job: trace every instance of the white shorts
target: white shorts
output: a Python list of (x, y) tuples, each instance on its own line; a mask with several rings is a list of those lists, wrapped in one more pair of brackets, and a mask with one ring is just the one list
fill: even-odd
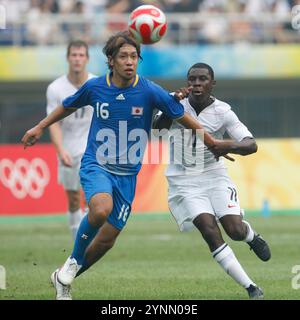
[(194, 226), (192, 222), (199, 214), (206, 213), (214, 215), (217, 220), (226, 215), (243, 215), (240, 206), (235, 184), (232, 181), (227, 174), (226, 169), (211, 170), (198, 175), (172, 176), (167, 177), (169, 185), (168, 192), (168, 200), (169, 208), (179, 227), (180, 231), (186, 231), (190, 229)]
[(72, 167), (70, 167), (64, 166), (60, 160), (58, 160), (58, 183), (63, 185), (65, 190), (74, 191), (79, 191), (81, 188), (79, 172), (80, 168), (81, 160), (81, 156), (73, 158), (72, 159)]

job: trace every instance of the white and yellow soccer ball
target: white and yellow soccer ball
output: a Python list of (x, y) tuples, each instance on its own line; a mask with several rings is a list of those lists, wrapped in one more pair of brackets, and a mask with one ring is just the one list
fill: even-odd
[(130, 34), (134, 37), (137, 42), (144, 44), (152, 44), (158, 42), (165, 35), (167, 28), (167, 23), (165, 14), (158, 8), (152, 5), (141, 5), (131, 12), (128, 25)]

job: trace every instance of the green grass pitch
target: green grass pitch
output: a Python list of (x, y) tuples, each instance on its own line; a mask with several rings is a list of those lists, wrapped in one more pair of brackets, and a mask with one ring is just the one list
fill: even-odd
[[(167, 214), (145, 214), (143, 215), (132, 215), (113, 249), (87, 272), (75, 280), (72, 291), (73, 299), (90, 299), (99, 300), (122, 299), (133, 300), (137, 299), (148, 300), (165, 299), (169, 300), (192, 299), (248, 299), (246, 291), (233, 281), (212, 258), (206, 245), (199, 232), (180, 233), (171, 216)], [(65, 216), (60, 216), (0, 218), (0, 264), (6, 268), (7, 290), (0, 290), (0, 300), (29, 299), (54, 300), (54, 290), (51, 286), (49, 277), (52, 271), (63, 263), (72, 249), (72, 243)], [(284, 216), (252, 217), (247, 219), (257, 231), (261, 233), (269, 243), (272, 251), (272, 259), (268, 262), (261, 262), (245, 243), (232, 241), (225, 236), (226, 240), (251, 278), (264, 290), (266, 299), (300, 299), (300, 290), (292, 289), (292, 267), (300, 264), (300, 216)]]

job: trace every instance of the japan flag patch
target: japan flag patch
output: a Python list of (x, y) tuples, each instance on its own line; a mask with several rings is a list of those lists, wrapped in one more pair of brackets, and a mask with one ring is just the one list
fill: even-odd
[(131, 114), (135, 116), (142, 116), (143, 114), (143, 107), (134, 106), (133, 108), (132, 106), (132, 110)]

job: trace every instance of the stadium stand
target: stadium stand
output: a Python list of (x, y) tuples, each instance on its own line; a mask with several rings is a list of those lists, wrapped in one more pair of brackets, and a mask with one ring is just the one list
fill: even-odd
[(293, 30), (291, 24), (291, 10), (295, 5), (300, 4), (300, 0), (215, 0), (211, 1), (205, 0), (167, 0), (155, 1), (101, 0), (2, 0), (0, 4), (4, 5), (7, 11), (7, 29), (0, 32), (0, 45), (49, 45), (62, 44), (81, 35), (84, 40), (91, 44), (102, 42), (110, 34), (126, 27), (129, 12), (139, 5), (149, 3), (155, 4), (168, 14), (169, 30), (165, 42), (181, 44), (185, 43), (206, 44), (239, 43), (299, 43), (300, 39), (299, 33)]

